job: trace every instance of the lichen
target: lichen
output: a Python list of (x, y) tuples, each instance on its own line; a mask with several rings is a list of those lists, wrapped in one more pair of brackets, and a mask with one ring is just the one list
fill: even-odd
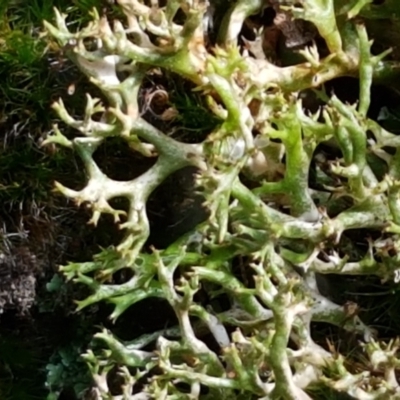
[[(45, 22), (46, 31), (55, 38), (80, 69), (103, 94), (103, 100), (88, 97), (82, 120), (70, 114), (61, 99), (53, 107), (62, 121), (77, 130), (78, 137), (68, 139), (57, 125), (44, 144), (54, 143), (76, 151), (83, 161), (88, 183), (78, 191), (56, 183), (57, 190), (80, 205), (84, 203), (94, 211), (90, 222), (96, 225), (102, 214), (110, 214), (126, 235), (117, 246), (104, 249), (93, 261), (69, 264), (60, 268), (67, 278), (88, 286), (93, 294), (78, 302), (78, 310), (103, 300), (115, 306), (110, 318), (114, 321), (135, 304), (154, 298), (163, 299), (175, 313), (177, 326), (124, 341), (105, 329), (95, 337), (104, 347), (104, 353), (92, 348), (84, 356), (92, 372), (97, 399), (160, 399), (235, 398), (241, 395), (263, 399), (309, 399), (308, 389), (318, 382), (360, 399), (399, 398), (400, 390), (394, 371), (397, 361), (393, 347), (374, 340), (374, 331), (360, 320), (356, 306), (340, 305), (321, 293), (317, 278), (327, 274), (364, 276), (374, 275), (385, 281), (398, 281), (399, 214), (398, 137), (368, 117), (372, 81), (397, 72), (398, 66), (384, 60), (390, 50), (377, 55), (371, 53), (371, 43), (365, 24), (358, 16), (369, 2), (359, 0), (341, 8), (332, 0), (286, 1), (282, 9), (293, 17), (313, 24), (323, 47), (311, 42), (298, 51), (303, 61), (286, 67), (274, 64), (269, 58), (255, 58), (239, 38), (244, 21), (266, 7), (263, 1), (232, 1), (218, 28), (217, 43), (213, 47), (205, 40), (207, 3), (202, 1), (170, 0), (163, 6), (135, 0), (118, 0), (126, 20), (112, 22), (94, 11), (90, 25), (71, 33), (65, 16), (56, 11), (55, 24)], [(172, 72), (193, 83), (221, 122), (201, 143), (184, 143), (144, 120), (137, 96), (147, 73), (155, 70)], [(152, 193), (172, 174), (187, 167), (196, 168), (196, 189), (203, 198), (207, 216), (166, 248), (147, 248), (150, 226), (146, 205)], [(146, 172), (131, 180), (110, 179), (99, 167), (93, 157), (100, 144), (112, 137), (120, 137), (134, 151), (157, 160)], [(313, 339), (314, 322), (324, 322), (358, 335), (365, 344), (365, 369), (361, 372), (348, 368), (343, 357), (325, 349)], [(350, 105), (322, 89), (323, 84), (342, 75), (359, 78), (359, 103)], [(375, 230), (381, 234), (370, 239), (368, 251), (356, 260), (349, 260), (355, 244), (343, 255), (340, 239), (350, 230)], [(316, 90), (318, 102), (316, 112), (305, 109), (303, 101), (305, 90)], [(118, 368), (122, 383), (118, 394), (112, 394), (108, 374), (113, 367)], [(384, 161), (384, 177), (376, 176), (369, 153)], [(111, 200), (121, 196), (129, 202), (128, 210), (113, 208)], [(310, 188), (310, 170), (319, 167), (319, 188)], [(323, 158), (320, 145), (329, 145), (338, 156)], [(131, 271), (122, 283), (115, 282), (118, 271)], [(388, 373), (373, 375), (376, 366), (386, 365)], [(262, 29), (255, 32), (256, 40), (263, 40)], [(225, 306), (217, 298), (224, 294)], [(213, 338), (207, 341), (204, 332)]]

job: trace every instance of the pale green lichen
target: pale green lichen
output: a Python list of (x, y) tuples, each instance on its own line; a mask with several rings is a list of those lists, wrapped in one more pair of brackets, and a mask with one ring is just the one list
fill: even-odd
[[(86, 186), (78, 191), (56, 184), (58, 191), (80, 204), (88, 203), (93, 211), (92, 223), (96, 224), (102, 214), (112, 214), (126, 234), (116, 249), (106, 249), (92, 262), (70, 264), (61, 268), (67, 277), (88, 286), (93, 294), (78, 303), (79, 309), (105, 300), (116, 306), (111, 316), (114, 321), (130, 306), (147, 298), (164, 298), (175, 312), (179, 326), (124, 343), (105, 330), (96, 337), (107, 347), (103, 355), (89, 351), (85, 356), (94, 378), (96, 399), (183, 399), (210, 398), (309, 399), (306, 389), (319, 381), (359, 399), (400, 398), (400, 389), (393, 371), (398, 363), (393, 348), (370, 341), (365, 348), (372, 366), (383, 365), (389, 371), (372, 383), (371, 371), (356, 375), (347, 370), (342, 358), (334, 356), (315, 343), (311, 337), (311, 321), (323, 321), (363, 335), (367, 343), (374, 333), (345, 307), (334, 303), (319, 292), (315, 274), (375, 275), (385, 280), (398, 280), (398, 257), (386, 251), (383, 239), (371, 240), (369, 250), (362, 260), (352, 261), (331, 251), (323, 260), (324, 249), (338, 242), (346, 230), (371, 228), (391, 233), (391, 248), (399, 248), (400, 222), (398, 168), (399, 138), (367, 118), (371, 85), (374, 79), (393, 72), (393, 64), (383, 61), (388, 52), (371, 56), (371, 45), (364, 24), (355, 18), (358, 13), (369, 12), (369, 2), (359, 0), (340, 7), (332, 0), (286, 1), (286, 8), (294, 17), (311, 21), (325, 41), (330, 54), (321, 59), (315, 45), (301, 51), (306, 61), (294, 66), (280, 67), (265, 59), (255, 59), (238, 46), (238, 35), (245, 18), (262, 10), (263, 1), (233, 1), (222, 22), (218, 37), (218, 47), (209, 49), (205, 47), (203, 18), (208, 6), (204, 1), (170, 0), (164, 8), (137, 0), (118, 0), (127, 20), (113, 23), (95, 13), (90, 26), (75, 33), (70, 32), (64, 16), (56, 12), (55, 26), (45, 22), (46, 30), (58, 40), (79, 68), (105, 95), (107, 105), (88, 96), (84, 118), (79, 120), (70, 115), (61, 100), (53, 106), (63, 122), (79, 131), (82, 137), (67, 139), (56, 126), (46, 141), (74, 149), (82, 157), (88, 180)], [(138, 104), (139, 89), (148, 70), (155, 67), (164, 68), (197, 84), (222, 122), (202, 143), (193, 144), (183, 143), (165, 134), (143, 119)], [(198, 168), (197, 181), (209, 213), (208, 219), (167, 248), (147, 253), (142, 249), (151, 231), (145, 206), (152, 192), (171, 174), (187, 166)], [(105, 138), (119, 136), (145, 157), (158, 157), (156, 163), (143, 174), (129, 181), (117, 181), (104, 174), (93, 159), (94, 152)], [(340, 184), (330, 190), (335, 197), (348, 196), (352, 203), (330, 218), (323, 202), (317, 208), (316, 199), (331, 200), (308, 186), (309, 171), (317, 146), (328, 141), (344, 155), (331, 165), (330, 172)], [(335, 96), (318, 93), (325, 104), (314, 116), (304, 111), (299, 91), (319, 87), (325, 82), (344, 75), (360, 78), (359, 105), (346, 105)], [(210, 286), (219, 288), (229, 299), (230, 309), (221, 313), (194, 300), (195, 293)], [(111, 395), (106, 375), (115, 364), (124, 380), (121, 395)], [(367, 152), (373, 152), (387, 164), (387, 175), (379, 181), (368, 160)], [(253, 281), (250, 286), (233, 272), (233, 261), (238, 255), (249, 260), (244, 266)], [(105, 283), (114, 273), (126, 267), (132, 271), (132, 277), (123, 284)], [(210, 332), (220, 347), (220, 354), (213, 351), (198, 335), (201, 330)], [(116, 210), (109, 203), (115, 196), (129, 199), (129, 211)], [(253, 189), (243, 183), (241, 173), (258, 183)], [(145, 382), (140, 394), (131, 394), (138, 380)], [(179, 9), (185, 16), (183, 25), (174, 21)], [(388, 146), (397, 149), (393, 156), (385, 151)], [(189, 391), (183, 391), (180, 382), (188, 383)], [(208, 395), (201, 395), (201, 387), (208, 387)], [(149, 377), (148, 372), (156, 365), (159, 369)], [(136, 375), (132, 375), (126, 366), (135, 367)], [(296, 345), (296, 351), (289, 347), (289, 339)], [(87, 41), (97, 48), (89, 51)], [(228, 326), (237, 328), (232, 334)]]

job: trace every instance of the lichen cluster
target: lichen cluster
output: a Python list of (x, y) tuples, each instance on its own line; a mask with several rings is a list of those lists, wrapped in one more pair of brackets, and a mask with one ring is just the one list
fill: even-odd
[[(301, 0), (284, 2), (253, 0), (230, 1), (216, 29), (216, 43), (209, 44), (209, 19), (222, 4), (211, 5), (199, 0), (169, 0), (160, 6), (157, 1), (117, 0), (125, 19), (112, 21), (94, 11), (89, 26), (71, 33), (65, 16), (56, 11), (55, 25), (44, 23), (49, 34), (55, 38), (78, 67), (102, 93), (102, 101), (89, 95), (82, 119), (70, 114), (61, 100), (53, 105), (61, 120), (80, 134), (68, 139), (57, 125), (44, 144), (55, 143), (77, 152), (84, 163), (88, 183), (79, 191), (56, 183), (57, 190), (80, 205), (85, 203), (94, 211), (90, 222), (96, 225), (102, 214), (111, 214), (126, 236), (117, 246), (104, 249), (91, 261), (66, 265), (61, 269), (67, 278), (88, 286), (93, 294), (78, 303), (78, 309), (105, 301), (115, 306), (110, 318), (115, 321), (130, 307), (152, 297), (165, 300), (176, 314), (177, 326), (123, 341), (106, 329), (95, 336), (103, 344), (103, 353), (94, 348), (84, 355), (94, 378), (93, 394), (100, 399), (253, 399), (311, 399), (308, 390), (318, 382), (359, 399), (400, 398), (400, 388), (396, 378), (398, 342), (381, 343), (360, 319), (355, 306), (339, 305), (322, 292), (322, 282), (329, 287), (328, 274), (378, 277), (383, 281), (399, 281), (400, 183), (400, 138), (368, 117), (371, 83), (386, 81), (397, 74), (397, 63), (385, 60), (391, 50), (373, 56), (365, 22), (379, 12), (370, 1)], [(195, 84), (220, 123), (201, 143), (185, 143), (163, 132), (144, 119), (138, 97), (144, 78), (155, 71), (169, 71)], [(146, 206), (151, 194), (170, 174), (187, 167), (196, 167), (196, 190), (202, 197), (209, 217), (166, 248), (147, 250), (150, 227)], [(264, 30), (255, 31), (254, 41), (242, 40), (240, 34), (245, 20), (269, 6), (277, 7), (295, 19), (302, 19), (315, 27), (320, 45), (312, 41), (298, 51), (299, 62), (285, 67), (274, 63), (263, 51)], [(97, 148), (111, 137), (120, 137), (132, 151), (157, 160), (147, 171), (131, 181), (113, 180), (103, 172), (93, 158)], [(364, 369), (349, 367), (344, 356), (329, 351), (313, 339), (313, 322), (325, 322), (358, 335), (364, 344)], [(359, 78), (359, 102), (347, 105), (334, 94), (323, 91), (323, 83), (342, 76)], [(367, 237), (373, 231), (366, 251), (361, 254), (351, 242), (344, 253), (341, 238), (350, 230), (364, 230)], [(120, 377), (120, 392), (111, 391), (109, 373), (116, 368)], [(130, 203), (127, 210), (113, 208), (110, 200), (123, 197)], [(130, 271), (123, 283), (114, 281), (119, 271)], [(315, 108), (302, 105), (312, 97), (316, 104)], [(311, 170), (316, 184), (309, 185)], [(386, 10), (397, 6), (389, 0)], [(320, 151), (323, 144), (333, 153)]]

